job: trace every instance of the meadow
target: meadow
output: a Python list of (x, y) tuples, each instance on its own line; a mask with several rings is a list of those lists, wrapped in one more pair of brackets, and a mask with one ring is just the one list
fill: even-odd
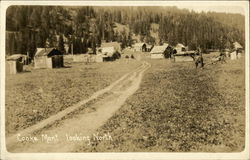
[(209, 55), (204, 55), (206, 64), (204, 69), (195, 69), (194, 62), (182, 62), (174, 63), (169, 60), (154, 60), (148, 59), (152, 66), (149, 70), (145, 72), (140, 89), (132, 96), (125, 103), (105, 125), (100, 128), (97, 132), (101, 134), (109, 133), (112, 137), (113, 141), (96, 141), (90, 146), (83, 146), (76, 152), (191, 152), (239, 152), (244, 150), (245, 134), (245, 69), (244, 56), (234, 61), (227, 59), (227, 63), (210, 64), (213, 54)]
[(135, 60), (128, 61), (121, 59), (113, 62), (93, 63), (74, 63), (68, 59), (65, 60), (65, 68), (51, 69), (35, 69), (30, 65), (25, 67), (25, 72), (14, 75), (6, 75), (6, 97), (5, 101), (6, 135), (10, 135), (20, 130), (24, 129), (65, 109), (66, 108), (71, 106), (82, 100), (87, 98), (97, 91), (104, 88), (125, 74), (138, 67), (142, 63)]

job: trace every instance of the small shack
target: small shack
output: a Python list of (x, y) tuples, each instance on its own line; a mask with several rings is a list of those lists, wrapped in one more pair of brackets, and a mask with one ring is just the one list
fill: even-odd
[(42, 68), (59, 68), (64, 66), (63, 57), (62, 53), (58, 50), (54, 48), (37, 48), (36, 55), (35, 53), (34, 60), (34, 65), (35, 69)]
[(104, 57), (112, 57), (113, 55), (116, 51), (114, 47), (104, 47), (101, 49), (101, 53), (102, 53)]
[(101, 52), (103, 59), (103, 61), (112, 61), (116, 59), (120, 58), (120, 52), (119, 52), (113, 47), (103, 47), (102, 49), (101, 47)]
[(154, 46), (150, 53), (152, 59), (159, 59), (164, 58), (164, 54), (166, 53), (167, 47), (165, 46)]
[(230, 49), (227, 48), (222, 51), (224, 52), (226, 57), (230, 57)]
[(139, 51), (146, 52), (147, 48), (147, 45), (144, 43), (136, 43), (133, 45), (134, 51)]
[(107, 43), (103, 43), (101, 44), (101, 48), (99, 49), (101, 54), (103, 58), (103, 61), (112, 61), (116, 59), (120, 58), (121, 48), (120, 43), (114, 42), (111, 42)]
[(146, 52), (150, 52), (154, 46), (152, 45), (147, 44), (146, 47)]
[(19, 54), (14, 54), (8, 57), (7, 58), (8, 61), (14, 60), (15, 62), (17, 60), (18, 61), (24, 65), (28, 65), (30, 62), (30, 60), (28, 56), (27, 55)]
[(23, 71), (23, 65), (25, 64), (25, 60), (27, 60), (27, 56), (25, 55), (17, 54), (13, 54), (15, 55), (10, 56), (5, 60), (7, 60), (6, 67), (6, 73), (11, 74), (15, 74)]
[(185, 54), (185, 53), (187, 49), (183, 44), (179, 43), (175, 46), (175, 49), (178, 55), (179, 54)]
[(233, 45), (235, 50), (238, 51), (242, 51), (243, 49), (242, 44), (241, 46), (238, 42), (234, 42)]
[(233, 45), (234, 47), (233, 52), (230, 53), (230, 59), (233, 60), (239, 59), (241, 56), (241, 54), (243, 50), (243, 48), (238, 42), (234, 42)]
[(113, 47), (115, 51), (119, 52), (120, 54), (121, 50), (121, 44), (117, 42), (105, 42), (107, 43), (102, 43), (101, 45), (101, 49), (107, 47)]
[(232, 60), (236, 60), (237, 59), (237, 55), (236, 51), (234, 51), (230, 53), (230, 59)]

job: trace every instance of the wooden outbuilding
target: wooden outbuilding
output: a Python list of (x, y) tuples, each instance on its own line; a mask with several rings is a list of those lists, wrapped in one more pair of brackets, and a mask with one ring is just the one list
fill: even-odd
[(147, 44), (146, 47), (146, 52), (150, 52), (154, 46), (155, 45), (151, 45)]
[(7, 60), (6, 63), (6, 73), (9, 74), (15, 74), (23, 71), (23, 65), (26, 63), (27, 57), (26, 55), (19, 54), (15, 54), (11, 56), (10, 56), (5, 60)]
[(175, 46), (175, 49), (178, 55), (179, 54), (185, 54), (185, 53), (187, 49), (183, 44), (179, 43)]
[(37, 48), (37, 51), (34, 57), (34, 65), (35, 69), (42, 68), (59, 68), (64, 66), (63, 55), (60, 51), (54, 48)]
[(115, 51), (119, 52), (120, 54), (121, 52), (121, 43), (115, 42), (107, 42), (105, 43), (101, 43), (101, 47), (100, 48), (102, 49), (108, 47), (113, 47)]
[(101, 54), (103, 58), (103, 61), (112, 61), (116, 59), (120, 58), (121, 54), (120, 56), (121, 52), (121, 48), (120, 43), (114, 42), (110, 42), (108, 43), (103, 43), (101, 44), (101, 48), (99, 49)]
[(233, 52), (230, 53), (230, 59), (233, 60), (239, 59), (241, 56), (241, 54), (243, 50), (243, 48), (238, 42), (234, 42), (233, 45), (234, 47)]
[(233, 45), (235, 50), (242, 50), (243, 49), (242, 45), (237, 42), (234, 42)]
[(146, 52), (147, 51), (147, 47), (146, 43), (136, 43), (133, 45), (134, 51), (139, 51)]
[(160, 59), (164, 58), (164, 54), (166, 51), (167, 47), (165, 46), (154, 46), (150, 53), (152, 59)]

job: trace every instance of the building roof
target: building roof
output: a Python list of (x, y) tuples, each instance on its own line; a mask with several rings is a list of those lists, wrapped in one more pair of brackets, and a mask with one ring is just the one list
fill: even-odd
[(19, 54), (15, 54), (10, 56), (6, 59), (9, 60), (17, 60), (21, 58), (26, 58), (28, 56), (20, 54)]
[(240, 49), (238, 48), (242, 49), (243, 48), (238, 42), (234, 42), (233, 44), (235, 49)]
[(141, 47), (146, 43), (136, 43), (132, 46), (135, 47)]
[(150, 53), (153, 54), (161, 54), (165, 51), (167, 47), (165, 46), (154, 46)]
[(115, 50), (120, 51), (121, 49), (120, 43), (116, 42), (106, 42), (108, 43), (103, 43), (101, 44), (101, 48), (108, 47), (114, 47)]
[(163, 46), (168, 47), (170, 45), (167, 43), (163, 43)]
[(102, 51), (103, 56), (111, 57), (114, 53), (116, 51), (114, 47), (104, 47), (103, 46)]
[(55, 48), (37, 48), (37, 50), (35, 54), (35, 57), (48, 56), (48, 54)]
[(151, 49), (153, 45), (151, 45), (147, 44), (146, 47), (146, 48)]
[(183, 44), (179, 43), (178, 43), (175, 48), (185, 48), (185, 46)]

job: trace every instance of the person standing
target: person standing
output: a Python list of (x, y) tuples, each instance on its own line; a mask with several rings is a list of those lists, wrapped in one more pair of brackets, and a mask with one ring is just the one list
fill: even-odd
[(198, 48), (198, 56), (195, 60), (195, 63), (196, 69), (200, 63), (201, 68), (205, 67), (204, 66), (204, 63), (202, 54), (200, 50), (200, 48)]

